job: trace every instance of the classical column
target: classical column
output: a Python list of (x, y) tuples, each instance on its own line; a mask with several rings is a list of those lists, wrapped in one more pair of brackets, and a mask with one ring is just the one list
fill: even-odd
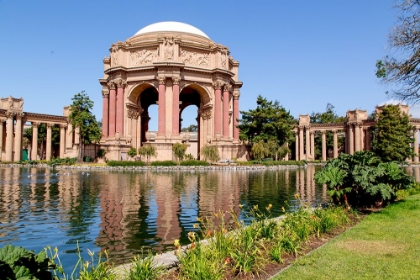
[(304, 158), (304, 136), (303, 134), (304, 130), (304, 126), (299, 126), (299, 160), (303, 160)]
[(229, 104), (230, 98), (229, 98), (231, 87), (231, 85), (229, 84), (225, 84), (223, 88), (223, 135), (225, 138), (229, 138), (230, 137), (229, 132)]
[(311, 131), (310, 133), (311, 139), (311, 155), (313, 161), (315, 158), (315, 152), (314, 141), (314, 137), (315, 131)]
[(361, 141), (361, 137), (360, 132), (361, 124), (357, 123), (356, 122), (354, 127), (355, 131), (355, 151), (360, 151), (361, 149), (360, 145)]
[(33, 122), (32, 123), (32, 142), (31, 159), (34, 160), (38, 160), (37, 156), (38, 146), (38, 131), (39, 123)]
[(305, 126), (306, 137), (305, 138), (306, 155), (305, 159), (308, 160), (310, 155), (310, 130), (309, 126)]
[(326, 161), (327, 157), (326, 156), (326, 131), (321, 131), (322, 135), (322, 161)]
[(172, 76), (173, 88), (172, 86), (173, 94), (173, 98), (172, 119), (172, 135), (177, 136), (179, 135), (179, 128), (180, 122), (179, 120), (180, 116), (179, 101), (180, 89), (179, 85), (180, 81), (180, 77), (176, 76), (174, 76), (173, 78)]
[(297, 128), (295, 132), (295, 159), (296, 161), (299, 160), (299, 129)]
[(22, 121), (23, 113), (17, 113), (16, 116), (16, 125), (15, 129), (14, 150), (15, 151), (14, 156), (14, 161), (20, 161), (22, 156)]
[(76, 127), (74, 130), (74, 144), (79, 145), (80, 143), (80, 127)]
[(338, 157), (338, 143), (337, 130), (333, 130), (333, 157), (336, 158)]
[[(72, 148), (73, 144), (73, 131), (72, 124), (69, 120), (68, 123), (68, 125), (66, 131), (67, 129), (66, 136), (66, 148)], [(108, 127), (107, 128), (108, 130)]]
[(217, 136), (217, 134), (222, 134), (221, 127), (221, 92), (222, 82), (218, 81), (217, 81), (213, 83), (215, 99), (214, 102), (214, 136)]
[(121, 136), (124, 136), (124, 118), (123, 120), (124, 114), (124, 88), (126, 84), (126, 82), (122, 79), (120, 78), (116, 80), (117, 91), (116, 120), (116, 128), (115, 130), (119, 132)]
[(165, 98), (166, 84), (166, 77), (162, 76), (158, 76), (157, 78), (159, 82), (158, 93), (159, 94), (158, 99), (158, 136), (165, 136), (165, 128), (166, 110), (165, 106), (166, 106)]
[(10, 112), (6, 112), (7, 121), (6, 126), (6, 146), (5, 153), (6, 151), (5, 159), (6, 161), (11, 162), (13, 158), (13, 139), (14, 135), (13, 134), (14, 122), (13, 117), (14, 119), (14, 113)]
[(365, 149), (366, 151), (370, 151), (371, 149), (371, 140), (370, 127), (366, 127), (365, 130)]
[(102, 126), (102, 136), (105, 137), (103, 138), (108, 137), (109, 121), (109, 90), (102, 90), (103, 99)]
[(416, 126), (413, 130), (414, 136), (414, 162), (417, 163), (419, 162), (419, 148), (418, 133), (418, 129)]
[(239, 98), (240, 94), (239, 91), (235, 91), (233, 94), (233, 137), (235, 142), (239, 142), (239, 128), (237, 128), (239, 115)]
[(0, 118), (0, 161), (2, 158), (3, 147), (4, 133), (4, 123), (5, 119), (4, 118)]
[(64, 158), (65, 150), (65, 142), (66, 144), (65, 137), (65, 130), (67, 126), (66, 124), (61, 124), (60, 127), (60, 154), (59, 156), (62, 160)]
[(51, 141), (52, 137), (51, 136), (52, 128), (53, 124), (49, 123), (47, 123), (47, 128), (46, 145), (46, 160), (49, 161), (51, 160), (51, 151), (52, 145)]
[(354, 126), (353, 124), (349, 124), (348, 131), (348, 145), (349, 143), (348, 152), (351, 155), (355, 154), (354, 153), (354, 136), (353, 132)]
[(108, 129), (109, 129), (108, 133), (109, 137), (114, 137), (116, 130), (116, 92), (115, 88), (116, 86), (114, 81), (110, 81), (108, 84), (110, 90), (109, 97), (109, 109), (108, 120), (109, 124)]

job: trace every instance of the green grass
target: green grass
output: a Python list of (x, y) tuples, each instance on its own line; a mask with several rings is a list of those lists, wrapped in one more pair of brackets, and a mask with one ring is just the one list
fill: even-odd
[(389, 206), (380, 212), (370, 215), (352, 229), (344, 233), (321, 248), (306, 256), (300, 258), (290, 267), (273, 279), (420, 279), (419, 261), (420, 257), (420, 193)]

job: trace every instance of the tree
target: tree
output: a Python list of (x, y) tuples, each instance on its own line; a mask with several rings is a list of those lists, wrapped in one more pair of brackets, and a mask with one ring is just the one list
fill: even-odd
[(219, 152), (217, 146), (211, 145), (207, 145), (203, 146), (200, 153), (206, 161), (207, 159), (210, 160), (212, 162), (216, 162), (220, 159)]
[(183, 128), (182, 127), (181, 132), (197, 132), (198, 130), (198, 125), (191, 124), (191, 125), (185, 128)]
[(396, 7), (400, 13), (397, 25), (389, 35), (389, 45), (394, 52), (396, 57), (387, 56), (381, 60), (378, 60), (376, 64), (377, 69), (376, 76), (386, 83), (395, 83), (399, 88), (392, 92), (397, 99), (416, 103), (420, 98), (419, 92), (420, 86), (420, 0), (400, 0)]
[(133, 147), (131, 147), (127, 153), (130, 157), (133, 157), (137, 155), (137, 149)]
[(183, 160), (185, 153), (187, 149), (187, 145), (184, 143), (176, 143), (172, 146), (172, 150), (175, 156), (178, 160), (178, 165), (182, 159)]
[(75, 129), (79, 129), (79, 148), (77, 160), (81, 162), (83, 158), (82, 151), (84, 151), (85, 144), (98, 143), (101, 137), (101, 132), (100, 125), (93, 114), (91, 112), (94, 102), (90, 100), (85, 91), (80, 92), (82, 93), (77, 93), (72, 99), (73, 103), (71, 104), (70, 109), (69, 119), (72, 125), (74, 131)]
[(267, 144), (270, 140), (275, 142), (277, 149), (285, 144), (293, 142), (294, 136), (293, 129), (296, 122), (290, 112), (280, 105), (278, 101), (269, 101), (265, 98), (259, 95), (256, 100), (257, 105), (256, 109), (247, 111), (241, 111), (242, 119), (238, 120), (239, 124), (238, 127), (240, 130), (240, 140), (247, 141), (252, 144), (262, 141)]
[(146, 156), (146, 160), (148, 165), (149, 165), (149, 158), (153, 156), (157, 156), (157, 151), (156, 147), (149, 144), (145, 144), (144, 146), (140, 147), (138, 151), (139, 155), (144, 156)]
[(382, 112), (379, 113), (378, 118), (373, 130), (372, 150), (385, 162), (392, 161), (403, 161), (407, 158), (413, 155), (413, 149), (411, 146), (414, 141), (413, 138), (413, 131), (414, 127), (410, 125), (410, 120), (407, 114), (402, 113), (397, 105), (388, 105), (383, 107)]
[[(36, 149), (38, 154), (40, 155), (40, 159), (44, 159), (44, 153), (46, 145), (47, 127), (45, 123), (40, 123), (38, 127), (38, 144), (40, 144), (40, 150), (38, 151), (38, 145), (37, 146), (37, 147), (31, 147), (32, 149)], [(53, 152), (57, 150), (60, 144), (60, 129), (57, 125), (53, 125), (51, 129), (51, 140), (52, 148)], [(27, 139), (27, 143), (32, 146), (33, 133), (33, 129), (34, 128), (31, 127), (24, 129), (24, 133), (23, 137)], [(32, 159), (35, 160), (37, 159)]]
[[(327, 104), (325, 112), (319, 112), (317, 113), (313, 112), (310, 117), (310, 123), (341, 123), (346, 122), (346, 117), (342, 116), (338, 116), (338, 115), (334, 110), (335, 107), (332, 104), (328, 103)], [(321, 156), (322, 139), (321, 132), (317, 131), (314, 138), (315, 142), (315, 158), (320, 158)], [(326, 142), (327, 158), (329, 153), (329, 151), (333, 150), (333, 131), (326, 131)], [(343, 146), (345, 139), (341, 136), (338, 140), (338, 148)]]
[[(260, 140), (252, 145), (251, 151), (252, 153), (254, 158), (259, 161), (263, 158), (269, 154), (269, 147), (265, 144), (263, 140)], [(273, 143), (272, 141), (271, 143)]]

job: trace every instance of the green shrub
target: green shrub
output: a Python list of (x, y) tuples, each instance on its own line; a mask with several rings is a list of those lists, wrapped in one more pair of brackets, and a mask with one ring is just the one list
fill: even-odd
[(127, 151), (128, 156), (133, 157), (137, 155), (137, 149), (133, 147), (131, 147), (128, 152)]
[(211, 165), (209, 163), (205, 161), (195, 160), (185, 160), (180, 163), (181, 166), (207, 166)]
[(177, 163), (173, 161), (169, 160), (167, 161), (157, 161), (151, 162), (151, 166), (177, 166)]
[(108, 161), (107, 164), (109, 166), (119, 166), (123, 167), (130, 166), (146, 166), (146, 163), (142, 161)]
[(101, 148), (97, 150), (97, 157), (102, 158), (105, 156), (106, 152), (106, 150), (102, 148)]

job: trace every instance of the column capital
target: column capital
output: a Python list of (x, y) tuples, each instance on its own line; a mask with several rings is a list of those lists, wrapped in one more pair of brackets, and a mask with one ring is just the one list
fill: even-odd
[(205, 110), (200, 110), (199, 113), (203, 120), (211, 119), (212, 114), (212, 110), (210, 109), (203, 109)]
[(115, 90), (115, 88), (116, 84), (115, 84), (114, 80), (112, 80), (107, 83), (107, 84), (110, 90)]
[(103, 88), (102, 93), (103, 98), (108, 98), (109, 96), (109, 90), (108, 89), (104, 89)]
[(179, 85), (179, 84), (181, 80), (182, 79), (178, 76), (173, 76), (172, 79), (174, 85)]
[(232, 87), (233, 86), (227, 83), (223, 85), (223, 91), (226, 92), (226, 91), (229, 92), (231, 91)]
[(66, 128), (69, 126), (66, 124), (60, 124), (60, 128)]
[(50, 128), (55, 125), (52, 123), (46, 123), (47, 128)]
[(17, 120), (22, 120), (23, 116), (24, 118), (24, 113), (16, 113), (15, 115)]
[(213, 86), (215, 90), (221, 90), (222, 87), (224, 83), (222, 81), (218, 80), (214, 81), (213, 82)]
[(15, 115), (15, 113), (10, 111), (7, 111), (5, 114), (8, 119), (13, 118)]
[(0, 118), (0, 123), (2, 123), (6, 121), (6, 118)]
[(39, 122), (32, 122), (32, 127), (37, 127), (41, 124)]
[(326, 131), (325, 130), (321, 130), (321, 134), (324, 135), (326, 134)]
[(158, 76), (157, 79), (160, 85), (161, 84), (165, 84), (166, 80), (166, 77), (164, 76)]
[(127, 83), (124, 79), (120, 78), (118, 78), (114, 80), (115, 83), (118, 88), (123, 88), (125, 87)]
[(239, 91), (235, 91), (233, 94), (233, 98), (234, 100), (238, 100), (240, 96), (240, 92)]

